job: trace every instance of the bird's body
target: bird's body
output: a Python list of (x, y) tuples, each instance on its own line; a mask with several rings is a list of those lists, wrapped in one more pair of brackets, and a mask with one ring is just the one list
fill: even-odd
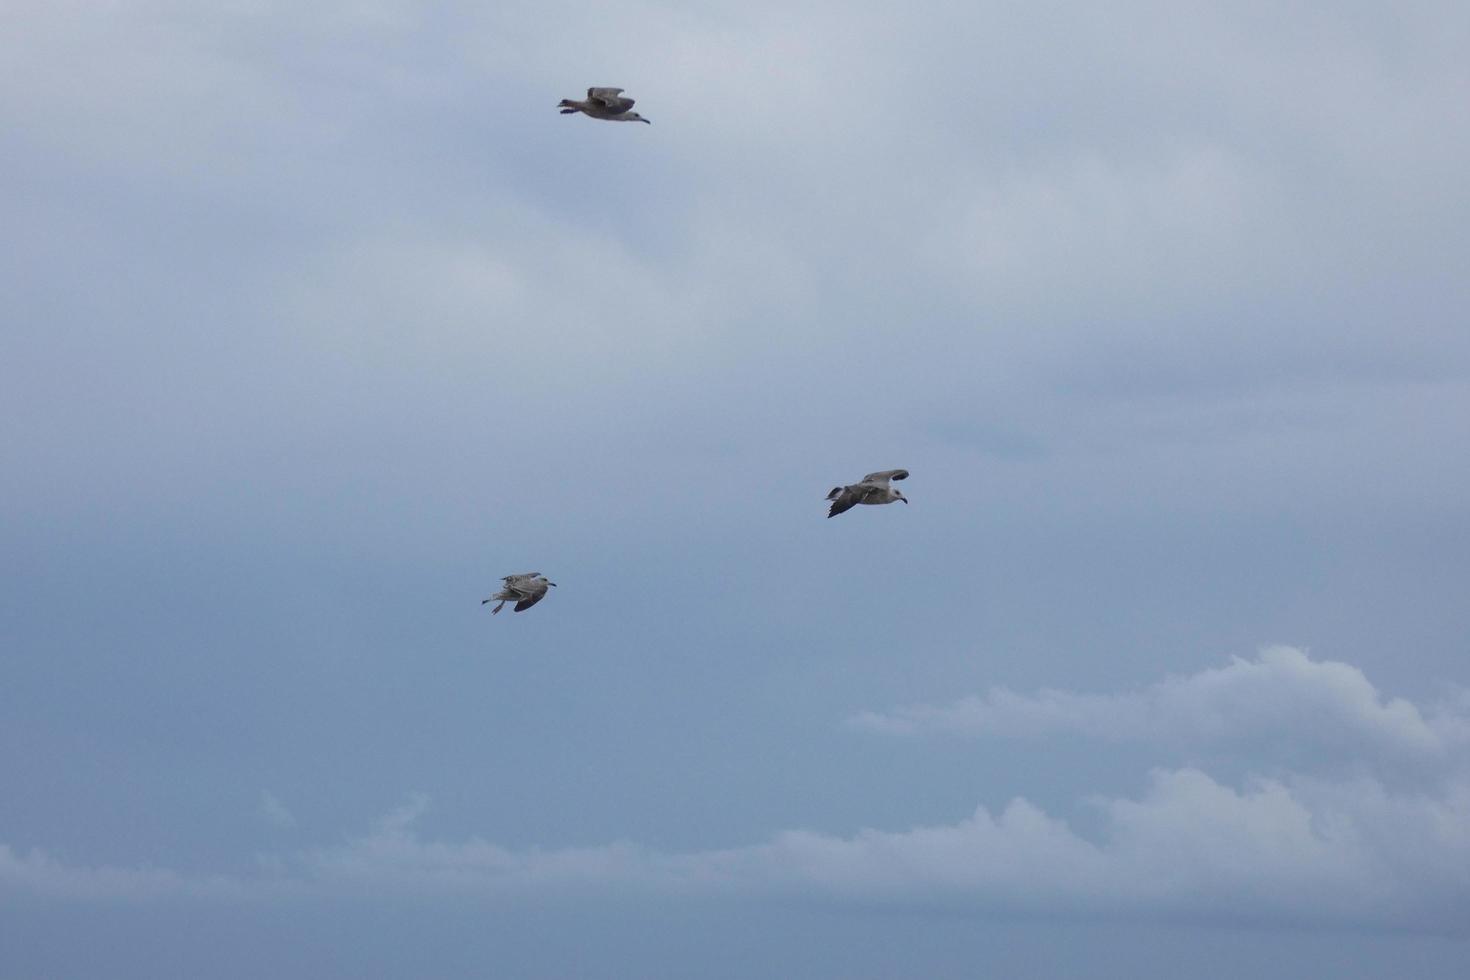
[(907, 504), (907, 498), (899, 491), (891, 487), (890, 480), (904, 480), (910, 475), (906, 469), (896, 469), (870, 473), (857, 483), (833, 488), (825, 498), (833, 503), (828, 514), (829, 518), (836, 516), (859, 504), (885, 504), (900, 500)]
[(504, 584), (501, 590), (494, 595), (482, 601), (482, 605), (493, 601), (500, 600), (492, 611), (492, 615), (498, 613), (506, 602), (514, 602), (514, 611), (518, 612), (526, 610), (541, 600), (556, 583), (550, 582), (539, 572), (506, 575), (502, 580)]
[(574, 114), (580, 112), (593, 118), (611, 121), (639, 121), (652, 124), (636, 112), (630, 112), (636, 101), (622, 96), (623, 89), (608, 87), (592, 87), (587, 90), (587, 98), (583, 100), (574, 100), (564, 99), (558, 104), (562, 114)]

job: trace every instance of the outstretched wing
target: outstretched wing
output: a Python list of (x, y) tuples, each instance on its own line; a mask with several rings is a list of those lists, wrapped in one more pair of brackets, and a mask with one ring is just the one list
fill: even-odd
[(890, 480), (903, 480), (909, 476), (909, 471), (905, 469), (895, 469), (886, 471), (880, 471), (866, 475), (861, 482), (869, 484), (888, 484)]
[(517, 612), (523, 611), (534, 605), (542, 599), (546, 593), (543, 591), (519, 600), (513, 608)]
[(517, 588), (518, 600), (514, 608), (518, 612), (530, 608), (544, 597), (549, 589), (549, 583), (543, 580), (538, 579), (522, 584)]
[(624, 90), (620, 88), (604, 87), (588, 88), (588, 100), (601, 104), (610, 112), (623, 112), (629, 110), (636, 102), (632, 99), (619, 96)]
[(515, 582), (519, 580), (538, 578), (542, 574), (539, 572), (530, 572), (528, 573), (520, 573), (504, 576), (501, 580), (508, 583)]
[(839, 495), (834, 498), (828, 514), (828, 518), (836, 516), (850, 509), (860, 502), (864, 495), (862, 491), (855, 487), (846, 487)]

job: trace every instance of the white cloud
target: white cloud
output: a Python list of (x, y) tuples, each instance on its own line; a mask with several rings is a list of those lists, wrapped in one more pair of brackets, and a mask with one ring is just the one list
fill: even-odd
[(1221, 745), (1251, 743), (1343, 756), (1369, 752), (1395, 757), (1445, 759), (1470, 740), (1470, 714), (1463, 705), (1447, 704), (1423, 710), (1403, 698), (1385, 698), (1358, 668), (1342, 662), (1313, 660), (1301, 650), (1279, 646), (1263, 649), (1253, 661), (1234, 657), (1228, 666), (1181, 677), (1168, 678), (1139, 690), (1117, 694), (1089, 694), (1047, 689), (1026, 696), (1001, 687), (945, 705), (916, 704), (882, 712), (867, 712), (850, 719), (850, 725), (874, 732), (897, 735), (940, 733), (1021, 738), (1068, 734), (1115, 740)]
[[(637, 892), (689, 897), (799, 898), (817, 902), (994, 910), (1022, 914), (1187, 918), (1193, 921), (1396, 928), (1464, 934), (1470, 919), (1470, 779), (1452, 751), (1465, 744), (1467, 697), (1462, 693), (1432, 712), (1382, 695), (1350, 664), (1313, 661), (1299, 650), (1276, 646), (1249, 660), (1112, 696), (1045, 692), (1030, 698), (1001, 691), (943, 708), (920, 707), (859, 719), (863, 727), (894, 732), (946, 731), (1015, 736), (1070, 732), (1116, 739), (1314, 741), (1317, 745), (1365, 747), (1404, 757), (1446, 757), (1447, 767), (1407, 767), (1391, 782), (1361, 774), (1329, 777), (1287, 772), (1275, 778), (1247, 776), (1234, 785), (1192, 767), (1154, 770), (1142, 794), (1089, 797), (1101, 820), (1087, 833), (1018, 796), (996, 813), (982, 806), (956, 823), (837, 836), (806, 830), (787, 830), (762, 843), (728, 849), (663, 852), (624, 841), (579, 848), (510, 848), (476, 837), (455, 841), (425, 839), (416, 829), (430, 802), (420, 793), (378, 819), (367, 833), (335, 844), (261, 856), (255, 876), (201, 875), (171, 869), (75, 866), (37, 849), (22, 855), (0, 844), (0, 893), (84, 901), (146, 901), (172, 898), (267, 899), (287, 894), (320, 900), (347, 896), (466, 895), (495, 900)], [(267, 791), (261, 813), (284, 826), (290, 812)]]
[[(1110, 914), (1182, 915), (1206, 919), (1423, 925), (1462, 929), (1466, 920), (1445, 911), (1466, 908), (1470, 887), (1459, 873), (1469, 859), (1470, 797), (1463, 782), (1447, 788), (1433, 799), (1392, 797), (1374, 782), (1296, 787), (1273, 781), (1252, 781), (1237, 791), (1196, 770), (1155, 771), (1149, 790), (1140, 799), (1110, 798), (1095, 800), (1106, 818), (1101, 836), (1093, 842), (1019, 798), (995, 817), (983, 808), (959, 824), (892, 833), (865, 831), (850, 838), (791, 833), (756, 851), (764, 870), (784, 869), (799, 884), (853, 900), (924, 901), (1012, 910), (1065, 909)], [(1412, 826), (1414, 836), (1397, 833)]]
[(982, 807), (957, 823), (899, 831), (863, 830), (847, 838), (800, 830), (783, 832), (766, 843), (726, 850), (664, 853), (621, 842), (597, 847), (513, 850), (474, 837), (460, 842), (425, 840), (413, 830), (428, 801), (418, 796), (380, 820), (371, 832), (333, 847), (305, 850), (263, 861), (266, 872), (257, 878), (195, 878), (167, 870), (71, 867), (36, 851), (23, 858), (0, 846), (0, 890), (88, 900), (148, 900), (164, 897), (377, 896), (452, 894), (502, 898), (584, 895), (604, 889), (709, 897), (794, 897), (826, 902), (1115, 916), (1182, 917), (1192, 920), (1424, 929), (1463, 934), (1470, 914), (1470, 783), (1452, 779), (1423, 794), (1392, 794), (1376, 781), (1249, 780), (1239, 789), (1222, 784), (1196, 769), (1156, 771), (1141, 797), (1093, 800), (1105, 819), (1094, 839), (1018, 797), (996, 814)]
[(237, 897), (246, 894), (246, 885), (239, 880), (217, 875), (192, 877), (173, 870), (148, 867), (125, 868), (76, 866), (64, 862), (36, 848), (22, 854), (0, 842), (0, 894), (9, 891), (51, 899), (106, 901), (151, 899), (175, 896), (213, 897)]

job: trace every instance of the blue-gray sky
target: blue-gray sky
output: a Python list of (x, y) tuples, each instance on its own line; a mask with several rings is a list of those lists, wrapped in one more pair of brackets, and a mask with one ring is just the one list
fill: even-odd
[[(1459, 976), (1470, 948), (1470, 285), (1470, 10), (1460, 3), (619, 4), (46, 2), (4, 4), (0, 37), (0, 555), (0, 972), (22, 976), (975, 976), (1261, 976)], [(829, 486), (901, 465), (912, 503), (824, 518)], [(624, 86), (653, 126), (604, 124), (553, 110), (591, 84)], [(492, 618), (479, 602), (505, 573), (535, 568), (560, 584), (535, 610)]]

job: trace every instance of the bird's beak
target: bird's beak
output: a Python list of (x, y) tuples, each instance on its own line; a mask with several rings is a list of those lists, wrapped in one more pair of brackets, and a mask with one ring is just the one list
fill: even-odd
[(644, 118), (640, 120), (651, 125), (651, 120), (649, 120), (645, 118)]
[(558, 584), (557, 583), (551, 582), (549, 584), (554, 587)]
[(906, 497), (899, 497), (900, 500), (907, 504), (909, 503)]

